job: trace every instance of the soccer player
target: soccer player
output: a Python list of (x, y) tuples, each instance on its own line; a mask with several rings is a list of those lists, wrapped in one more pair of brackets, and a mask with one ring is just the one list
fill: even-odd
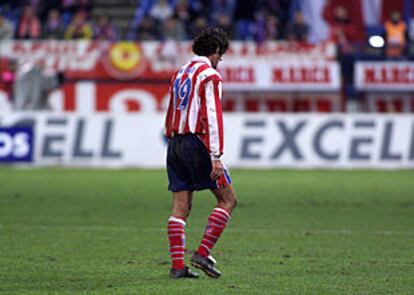
[(186, 265), (184, 260), (185, 248), (185, 227), (187, 218), (190, 213), (194, 191), (209, 189), (217, 200), (217, 204), (208, 218), (206, 229), (200, 245), (191, 259), (191, 264), (213, 278), (217, 278), (222, 275), (214, 266), (216, 262), (210, 254), (214, 246), (223, 232), (237, 202), (229, 173), (221, 157), (223, 153), (223, 119), (221, 103), (222, 91), (222, 77), (216, 69), (223, 55), (227, 50), (229, 42), (226, 34), (221, 28), (205, 28), (193, 41), (192, 49), (195, 54), (191, 61), (178, 69), (172, 77), (170, 88), (170, 98), (165, 123), (165, 135), (169, 138), (167, 156), (167, 170), (169, 182), (169, 189), (173, 195), (172, 213), (168, 221), (168, 234), (172, 267), (170, 274), (170, 278), (197, 278), (198, 274), (189, 269)]

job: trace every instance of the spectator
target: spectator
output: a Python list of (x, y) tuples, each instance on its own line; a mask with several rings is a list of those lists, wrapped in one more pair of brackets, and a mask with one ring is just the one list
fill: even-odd
[(192, 27), (191, 25), (188, 29), (188, 34), (192, 40), (193, 39), (202, 31), (202, 29), (208, 25), (208, 20), (203, 16), (198, 16), (193, 22)]
[(287, 25), (289, 18), (290, 9), (293, 1), (289, 0), (260, 0), (256, 1), (256, 6), (255, 11), (265, 11), (268, 16), (274, 16), (277, 21), (277, 30), (276, 28), (278, 38), (286, 38), (285, 33)]
[(254, 38), (257, 43), (260, 44), (263, 42), (267, 39), (266, 28), (266, 12), (262, 10), (260, 10), (255, 13), (254, 30)]
[(391, 19), (386, 21), (384, 27), (385, 27), (386, 41), (386, 53), (387, 57), (392, 57), (390, 58), (399, 57), (402, 55), (406, 45), (407, 40), (406, 39), (406, 34), (407, 26), (405, 22), (401, 18), (401, 14), (397, 11), (393, 11), (391, 14)]
[(158, 22), (162, 23), (166, 20), (172, 17), (174, 13), (174, 11), (171, 5), (169, 4), (167, 0), (158, 0), (155, 4), (150, 10), (149, 15)]
[(18, 23), (20, 16), (21, 9), (21, 5), (20, 0), (9, 0), (5, 1), (0, 1), (0, 8), (3, 16), (4, 16), (8, 19), (14, 24)]
[(192, 20), (195, 18), (194, 13), (189, 5), (188, 1), (186, 0), (178, 0), (178, 1), (175, 7), (175, 15), (178, 21), (180, 21), (184, 26), (184, 28), (188, 28), (192, 26)]
[(79, 11), (83, 11), (88, 18), (90, 15), (90, 11), (92, 7), (90, 0), (62, 0), (61, 4), (62, 18), (63, 21), (66, 25), (70, 23), (72, 16), (76, 15)]
[(200, 17), (204, 17), (208, 15), (210, 15), (211, 7), (211, 0), (189, 0), (189, 5), (191, 9), (191, 13), (194, 19), (196, 19)]
[(5, 16), (1, 15), (0, 16), (0, 41), (8, 40), (13, 38), (14, 32), (13, 25)]
[(278, 35), (278, 18), (274, 15), (268, 14), (268, 12), (263, 10), (258, 10), (255, 15), (254, 32), (255, 41), (259, 44), (265, 41), (277, 40)]
[(192, 10), (187, 0), (178, 0), (175, 6), (175, 13), (178, 19), (179, 19), (183, 22), (187, 22), (191, 20), (193, 18), (192, 11)]
[(98, 40), (106, 40), (113, 41), (117, 40), (117, 33), (115, 28), (111, 21), (110, 17), (106, 15), (102, 15), (98, 16), (96, 24), (94, 28), (94, 38)]
[(231, 16), (223, 12), (224, 13), (216, 14), (215, 19), (215, 25), (221, 28), (227, 33), (230, 38), (233, 38), (234, 36), (234, 29)]
[(164, 40), (168, 40), (170, 39), (178, 41), (184, 40), (186, 37), (185, 30), (183, 25), (178, 19), (174, 17), (170, 17), (170, 18), (164, 21), (162, 25), (162, 29), (161, 36)]
[(307, 23), (309, 27), (308, 39), (309, 43), (316, 44), (328, 40), (329, 36), (329, 25), (326, 17), (322, 17), (327, 5), (328, 0), (299, 0), (300, 7), (295, 8), (301, 10)]
[(303, 13), (299, 10), (295, 12), (293, 23), (289, 24), (287, 28), (287, 39), (292, 41), (307, 42), (308, 40), (309, 27), (305, 22), (304, 20)]
[(328, 11), (329, 6), (327, 6), (324, 12), (324, 16), (329, 24), (330, 30), (330, 39), (336, 43), (342, 53), (349, 53), (353, 51), (352, 45), (352, 41), (357, 40), (357, 34), (355, 25), (351, 21), (349, 17), (348, 11), (343, 6), (337, 5), (339, 6), (334, 7), (332, 15), (329, 10)]
[(41, 34), (41, 24), (34, 12), (34, 8), (30, 6), (25, 6), (27, 7), (24, 7), (23, 13), (20, 19), (17, 31), (17, 35), (16, 37), (20, 39), (36, 39), (40, 38)]
[(65, 29), (63, 24), (60, 18), (60, 14), (58, 10), (57, 9), (53, 9), (49, 11), (46, 23), (44, 24), (42, 37), (45, 39), (61, 39), (63, 38)]
[(5, 92), (6, 92), (10, 102), (12, 103), (14, 101), (13, 96), (13, 92), (14, 84), (16, 77), (17, 61), (15, 60), (8, 60), (6, 65), (4, 68), (2, 64), (1, 81), (2, 84)]
[(141, 41), (144, 41), (159, 40), (160, 36), (158, 29), (158, 28), (155, 23), (154, 19), (148, 16), (144, 16), (141, 21), (136, 30), (134, 39)]
[(73, 14), (75, 14), (76, 5), (76, 1), (74, 0), (62, 0), (61, 5), (61, 7), (62, 19), (66, 26), (67, 25), (69, 24)]
[(211, 6), (212, 15), (211, 16), (213, 22), (218, 23), (218, 18), (222, 18), (223, 15), (227, 15), (231, 22), (233, 21), (232, 18), (236, 5), (235, 0), (213, 0)]
[(48, 95), (50, 91), (59, 86), (58, 75), (46, 75), (40, 65), (37, 65), (31, 62), (24, 62), (17, 71), (18, 73), (14, 85), (13, 93), (14, 99), (14, 110), (46, 110), (50, 109), (48, 99)]
[(255, 28), (254, 24), (255, 12), (255, 5), (254, 1), (246, 0), (238, 0), (234, 11), (235, 31), (236, 39), (245, 40), (252, 40), (254, 37)]
[(273, 41), (279, 38), (280, 36), (278, 28), (279, 22), (279, 20), (276, 15), (271, 14), (267, 14), (266, 17), (265, 22), (266, 20), (265, 26), (265, 30), (266, 34), (265, 36), (266, 40), (273, 40)]
[(89, 40), (92, 38), (93, 34), (92, 26), (87, 22), (86, 18), (86, 14), (84, 11), (80, 11), (78, 12), (77, 12), (72, 21), (67, 28), (65, 34), (65, 39), (80, 39)]
[(61, 10), (61, 4), (62, 0), (48, 0), (46, 1), (40, 1), (40, 2), (37, 7), (37, 15), (39, 16), (40, 20), (47, 20), (47, 19), (49, 16), (51, 10), (58, 10), (59, 12), (59, 17), (61, 17), (60, 8)]

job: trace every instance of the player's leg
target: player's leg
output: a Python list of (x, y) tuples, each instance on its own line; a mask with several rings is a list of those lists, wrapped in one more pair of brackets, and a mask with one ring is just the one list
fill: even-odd
[(192, 196), (191, 192), (185, 191), (179, 192), (173, 192), (173, 196), (172, 213), (168, 220), (168, 234), (170, 250), (170, 254), (172, 262), (172, 268), (179, 270), (185, 268), (184, 253), (185, 255), (185, 243), (186, 239), (185, 234), (185, 227), (188, 214), (189, 210), (188, 205)]
[(203, 270), (208, 275), (217, 279), (222, 274), (214, 266), (215, 260), (210, 256), (211, 252), (224, 230), (228, 222), (233, 211), (237, 204), (237, 200), (235, 192), (231, 184), (221, 188), (211, 190), (217, 199), (217, 205), (213, 210), (208, 219), (208, 221), (204, 235), (199, 247), (191, 260), (194, 266)]
[(222, 188), (216, 189), (211, 190), (216, 198), (217, 200), (217, 206), (213, 210), (209, 217), (206, 229), (203, 238), (199, 247), (197, 251), (202, 257), (208, 257), (224, 230), (237, 203), (236, 195), (232, 185), (230, 184)]
[(231, 183), (225, 187), (217, 189), (213, 189), (211, 190), (215, 196), (217, 200), (217, 207), (225, 209), (225, 210), (231, 214), (234, 209), (237, 205), (237, 199), (235, 191)]
[(192, 205), (193, 193), (194, 192), (188, 191), (182, 191), (178, 192), (173, 192), (172, 197), (173, 197), (172, 212), (172, 216), (186, 220), (190, 213)]
[(184, 258), (185, 250), (185, 230), (186, 220), (191, 210), (193, 191), (195, 190), (193, 182), (193, 175), (196, 168), (192, 166), (196, 159), (197, 155), (193, 146), (194, 140), (194, 136), (187, 135), (183, 136), (176, 136), (169, 141), (167, 153), (167, 172), (169, 180), (169, 190), (173, 192), (173, 199), (172, 214), (169, 219), (168, 226), (168, 233), (170, 245), (170, 253), (172, 261), (172, 268), (170, 274), (171, 278), (191, 278), (198, 277), (198, 274), (194, 273), (185, 266)]
[(173, 198), (172, 213), (168, 220), (168, 229), (169, 249), (172, 262), (172, 268), (170, 274), (171, 278), (197, 278), (199, 275), (193, 272), (186, 267), (184, 258), (186, 242), (185, 229), (186, 221), (191, 209), (192, 199), (192, 192), (188, 191), (181, 191), (179, 192), (173, 192)]

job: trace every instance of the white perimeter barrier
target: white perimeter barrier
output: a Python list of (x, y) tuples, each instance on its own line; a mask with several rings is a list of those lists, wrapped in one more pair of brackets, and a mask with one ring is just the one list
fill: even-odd
[[(347, 169), (366, 168), (414, 169), (414, 117), (410, 115), (338, 114), (234, 114), (225, 114), (225, 152), (224, 159), (230, 167), (277, 168), (281, 167), (294, 168), (343, 168)], [(0, 115), (0, 164), (45, 166), (116, 167), (164, 167), (166, 142), (162, 135), (164, 116), (160, 114), (124, 115), (90, 115), (35, 113), (9, 113)]]

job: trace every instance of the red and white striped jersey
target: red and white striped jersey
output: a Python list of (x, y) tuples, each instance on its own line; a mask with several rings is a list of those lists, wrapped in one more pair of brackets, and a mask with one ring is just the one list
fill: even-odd
[(199, 135), (205, 144), (212, 157), (219, 157), (223, 152), (223, 119), (221, 103), (222, 91), (222, 79), (220, 74), (211, 66), (211, 62), (207, 57), (199, 56), (195, 56), (191, 61), (178, 69), (173, 76), (171, 81), (169, 93), (170, 97), (165, 123), (165, 128), (164, 132), (167, 137), (172, 137), (177, 134), (186, 134), (191, 133)]

